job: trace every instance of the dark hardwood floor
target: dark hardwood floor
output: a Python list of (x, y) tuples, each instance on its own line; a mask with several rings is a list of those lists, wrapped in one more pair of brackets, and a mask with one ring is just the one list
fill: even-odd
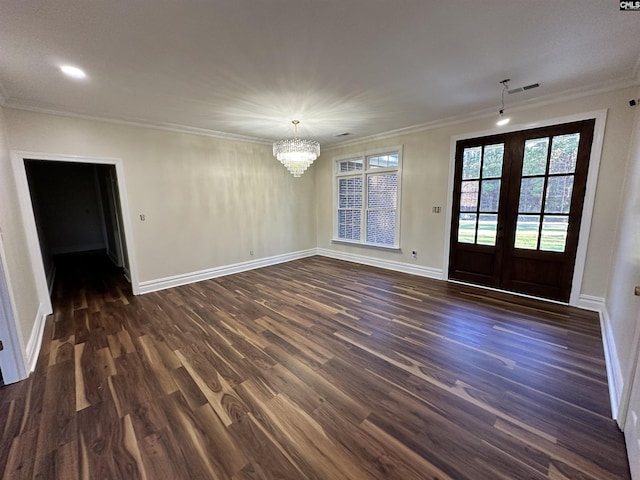
[(629, 479), (623, 436), (610, 416), (605, 368), (597, 314), (319, 257), (314, 257), (133, 298), (125, 281), (100, 258), (84, 256), (59, 264), (53, 316), (48, 319), (37, 369), (28, 380), (0, 388), (0, 470), (6, 479), (404, 479)]

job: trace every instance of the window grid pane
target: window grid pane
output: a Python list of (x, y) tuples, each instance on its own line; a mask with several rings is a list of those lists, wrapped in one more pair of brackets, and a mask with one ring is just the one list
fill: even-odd
[(468, 213), (460, 213), (459, 217), (458, 236), (458, 242), (463, 243), (475, 243), (476, 237), (477, 215)]
[(472, 179), (476, 179), (480, 177), (480, 169), (482, 154), (482, 147), (475, 147), (471, 148), (465, 148), (463, 152), (463, 158), (462, 179), (465, 180)]
[(367, 214), (366, 241), (369, 243), (384, 245), (394, 245), (395, 241), (395, 210), (369, 210)]
[(502, 170), (504, 151), (504, 144), (497, 144), (485, 146), (482, 170), (482, 178), (498, 178), (502, 176)]
[(544, 175), (546, 171), (549, 142), (549, 137), (543, 138), (525, 140), (522, 176)]
[(379, 175), (371, 175), (367, 177), (368, 205), (368, 209), (395, 209), (397, 200), (397, 176), (394, 172), (393, 174)]
[(497, 235), (497, 214), (481, 214), (479, 217), (477, 232), (477, 244), (495, 246)]
[(397, 153), (391, 154), (381, 155), (369, 157), (368, 162), (369, 168), (373, 169), (378, 168), (398, 167), (399, 156)]
[(521, 183), (518, 213), (540, 213), (542, 208), (542, 201), (545, 182), (545, 177), (530, 177), (528, 178), (522, 178)]
[(358, 171), (363, 169), (363, 163), (362, 159), (353, 159), (339, 162), (339, 171), (342, 172)]
[(338, 210), (338, 238), (350, 240), (360, 240), (361, 220), (361, 210)]
[(550, 159), (549, 174), (575, 173), (575, 171), (580, 134), (574, 132), (573, 134), (554, 136), (552, 140), (552, 145)]
[(570, 210), (573, 187), (574, 177), (573, 175), (568, 175), (564, 176), (557, 176), (549, 177), (548, 181), (545, 204), (545, 213), (557, 213), (568, 214)]
[(339, 208), (362, 208), (362, 198), (363, 194), (362, 187), (362, 178), (360, 177), (339, 178)]
[(479, 185), (479, 181), (474, 180), (472, 181), (463, 181), (461, 187), (460, 211), (467, 212), (476, 212), (478, 207)]
[(546, 251), (561, 252), (565, 251), (569, 220), (568, 216), (562, 215), (544, 215), (542, 225), (540, 244), (540, 250)]
[(480, 208), (480, 212), (498, 212), (501, 180), (483, 180), (481, 183)]
[(540, 226), (540, 215), (518, 215), (516, 228), (515, 245), (514, 243), (515, 248), (534, 250), (538, 249), (538, 242)]

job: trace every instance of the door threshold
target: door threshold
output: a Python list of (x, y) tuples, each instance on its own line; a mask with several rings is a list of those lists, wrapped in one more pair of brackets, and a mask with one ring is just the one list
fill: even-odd
[(524, 298), (541, 301), (558, 305), (565, 306), (572, 306), (567, 302), (563, 302), (547, 298), (535, 296), (518, 292), (510, 291), (488, 286), (471, 283), (453, 279), (448, 279), (445, 281), (456, 284), (490, 291), (505, 294), (512, 295)]

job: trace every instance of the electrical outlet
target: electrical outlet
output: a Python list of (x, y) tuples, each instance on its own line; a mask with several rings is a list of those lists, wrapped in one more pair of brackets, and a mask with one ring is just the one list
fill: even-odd
[(250, 256), (253, 256), (254, 255), (254, 251), (252, 250), (250, 250)]
[(439, 206), (433, 206), (432, 208), (432, 212), (435, 213), (441, 213), (441, 207)]

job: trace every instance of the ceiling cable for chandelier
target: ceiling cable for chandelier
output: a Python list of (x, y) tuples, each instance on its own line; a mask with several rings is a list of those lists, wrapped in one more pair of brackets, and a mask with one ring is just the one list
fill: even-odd
[(499, 118), (495, 125), (503, 126), (510, 122), (510, 118), (504, 116), (505, 105), (504, 104), (504, 96), (506, 91), (508, 90), (509, 86), (510, 79), (505, 79), (500, 82), (503, 86), (501, 94), (501, 108), (499, 111)]

